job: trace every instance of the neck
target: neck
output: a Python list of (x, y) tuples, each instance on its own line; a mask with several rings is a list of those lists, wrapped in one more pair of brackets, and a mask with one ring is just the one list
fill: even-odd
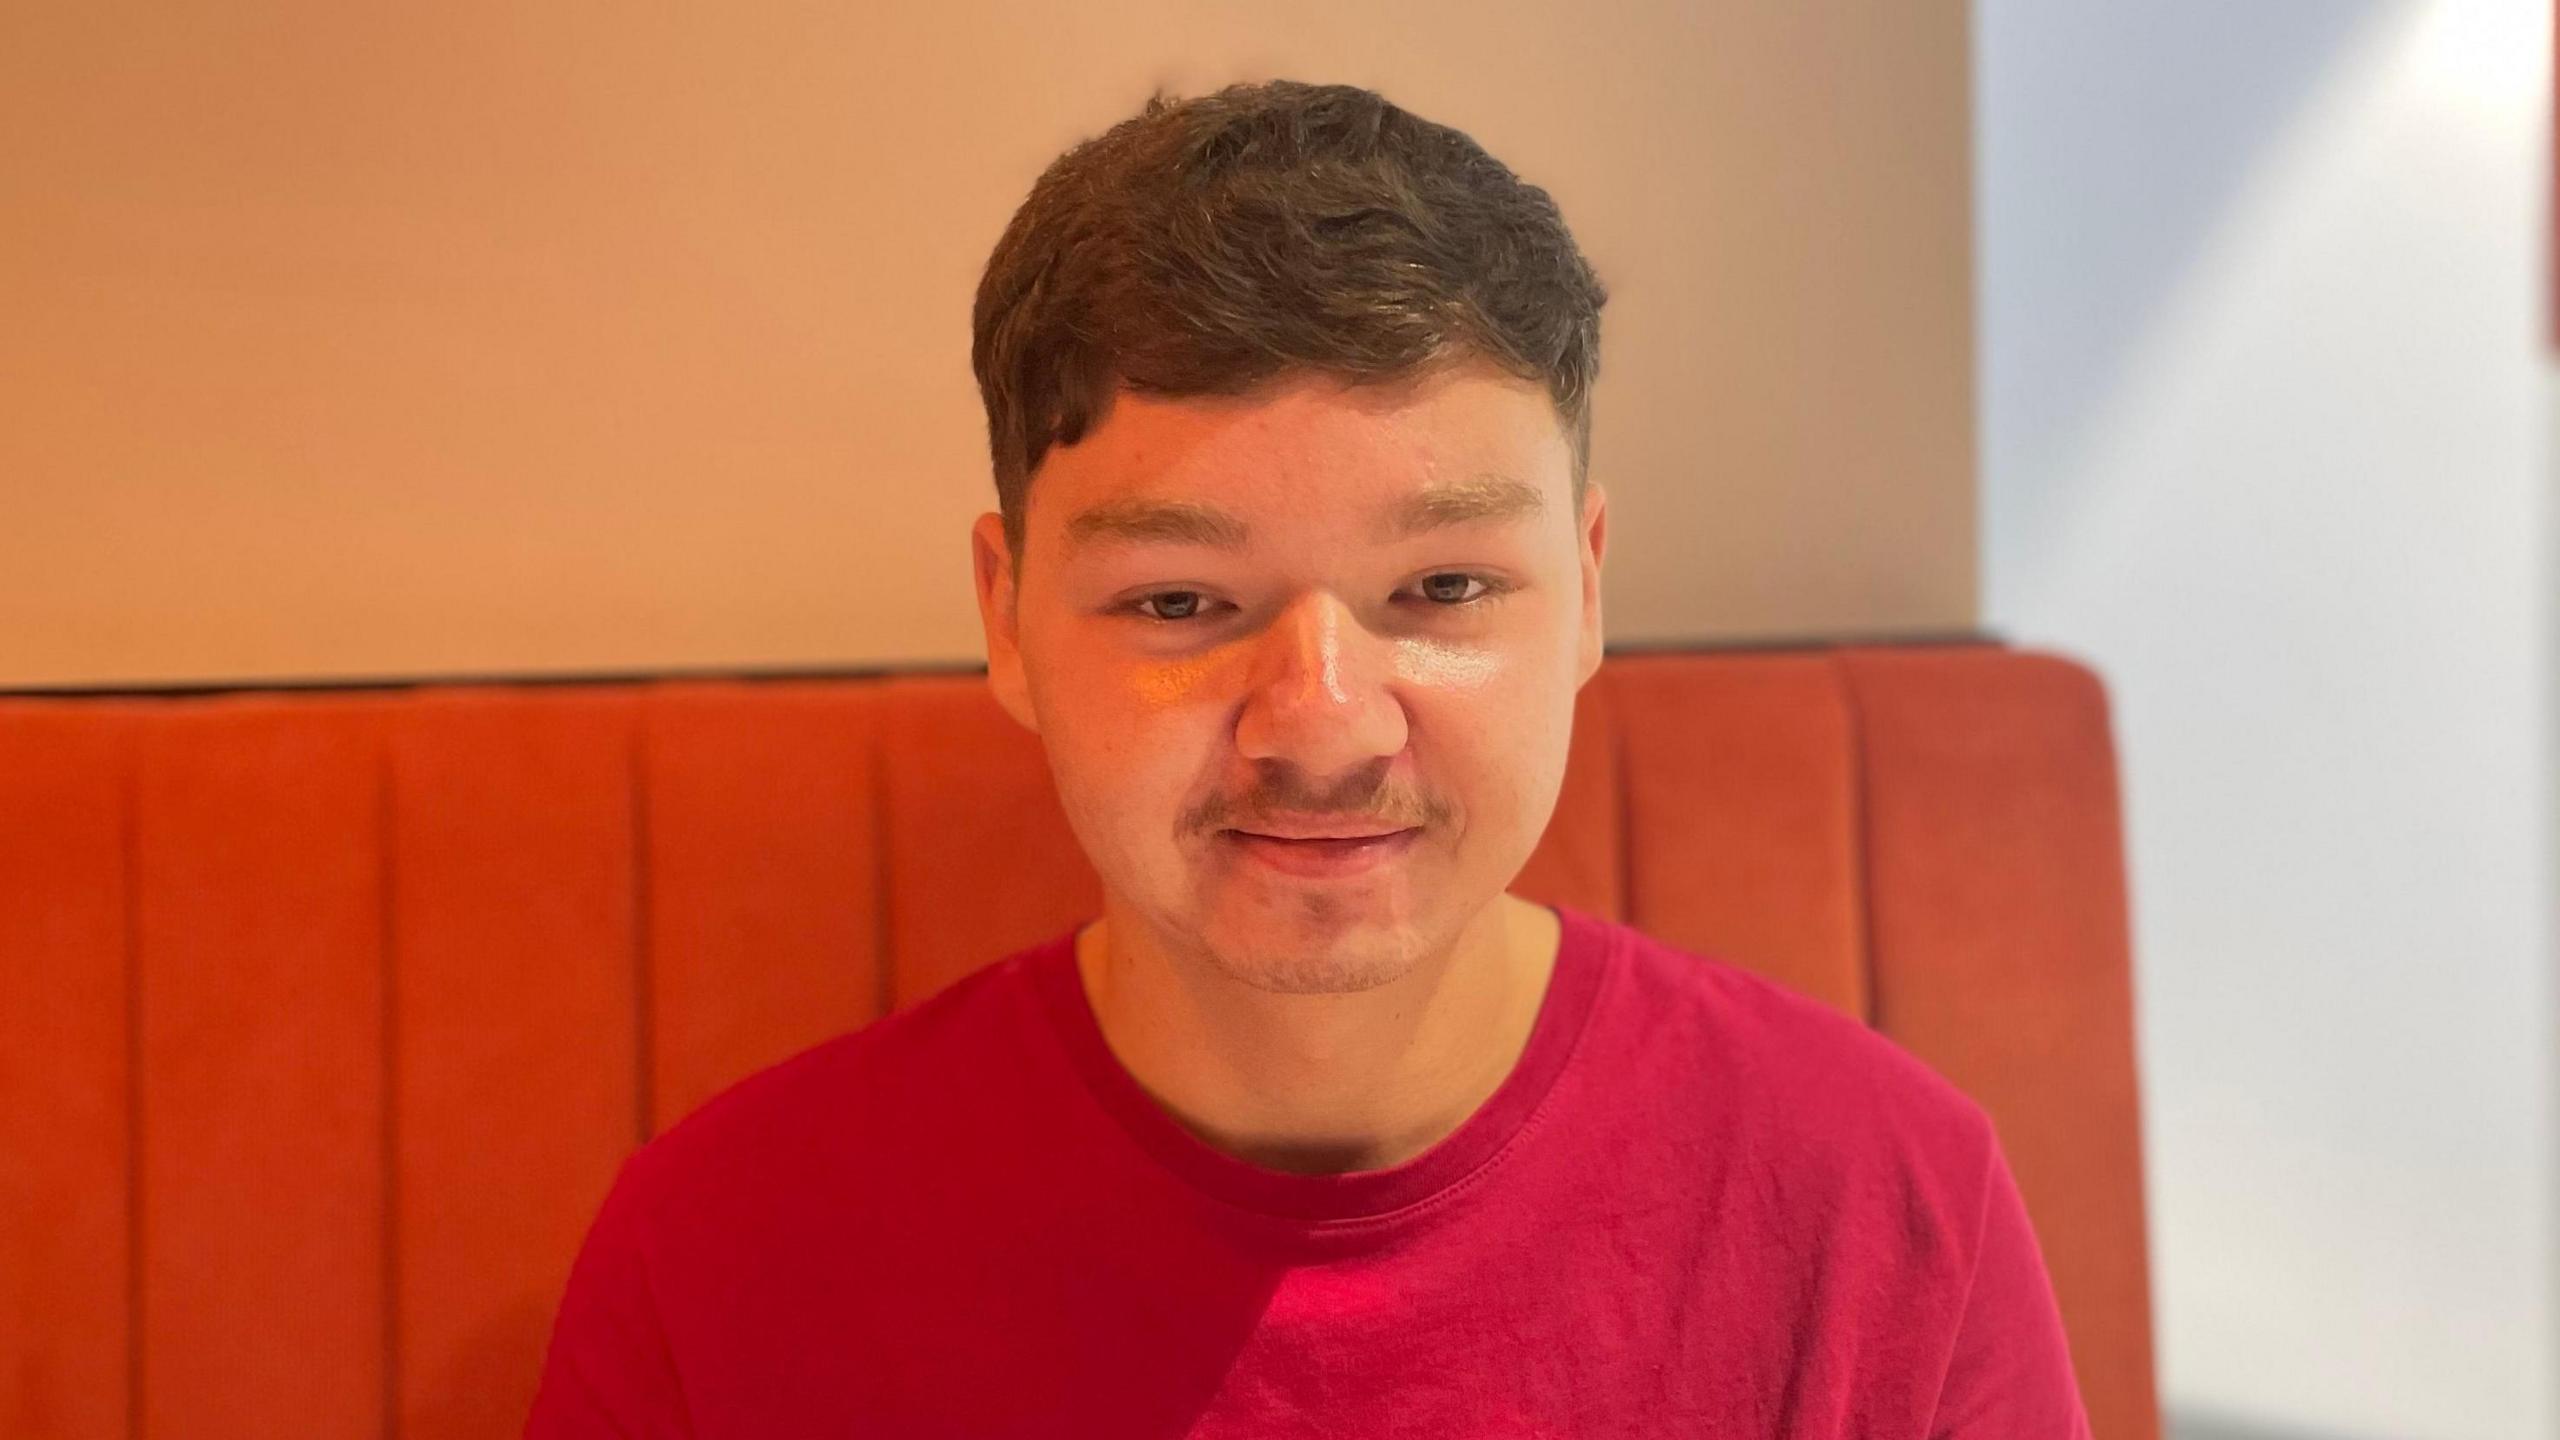
[(1480, 912), (1452, 945), (1385, 985), (1347, 994), (1277, 994), (1237, 982), (1204, 961), (1158, 943), (1144, 925), (1115, 904), (1076, 937), (1076, 966), (1108, 1046), (1140, 1086), (1187, 1128), (1210, 1145), (1271, 1168), (1303, 1174), (1388, 1168), (1418, 1155), (1456, 1129), (1502, 1084), (1524, 1050), (1552, 973), (1560, 930), (1554, 912), (1506, 894)]

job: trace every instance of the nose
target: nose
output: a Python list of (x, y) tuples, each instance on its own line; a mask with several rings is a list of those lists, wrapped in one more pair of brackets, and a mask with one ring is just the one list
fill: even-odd
[(1236, 723), (1237, 748), (1247, 759), (1286, 762), (1317, 780), (1400, 754), (1408, 739), (1404, 709), (1386, 685), (1393, 666), (1386, 643), (1369, 633), (1346, 607), (1330, 595), (1315, 591), (1290, 604), (1260, 637), (1247, 697)]

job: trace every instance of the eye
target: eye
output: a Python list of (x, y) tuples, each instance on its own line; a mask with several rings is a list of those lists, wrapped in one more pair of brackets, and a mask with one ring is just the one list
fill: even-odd
[(1132, 602), (1130, 608), (1145, 618), (1162, 622), (1176, 622), (1195, 618), (1209, 601), (1201, 592), (1182, 590), (1167, 590), (1143, 596)]
[(1424, 577), (1417, 588), (1435, 607), (1454, 609), (1474, 605), (1501, 593), (1504, 588), (1486, 577), (1463, 572), (1439, 572)]

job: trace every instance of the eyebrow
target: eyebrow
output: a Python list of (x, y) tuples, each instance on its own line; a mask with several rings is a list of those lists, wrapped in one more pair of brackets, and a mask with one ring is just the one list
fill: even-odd
[[(1133, 499), (1105, 502), (1081, 511), (1068, 522), (1067, 537), (1071, 551), (1095, 544), (1186, 544), (1226, 550), (1243, 550), (1249, 540), (1246, 522), (1223, 509), (1193, 502)], [(1546, 508), (1543, 493), (1535, 486), (1508, 476), (1485, 475), (1462, 481), (1431, 486), (1407, 498), (1387, 515), (1379, 530), (1380, 541), (1399, 541), (1454, 525), (1520, 520), (1537, 516)]]
[(1535, 486), (1508, 476), (1482, 475), (1463, 481), (1431, 486), (1410, 497), (1391, 514), (1381, 530), (1380, 539), (1389, 541), (1407, 539), (1448, 526), (1490, 522), (1505, 522), (1532, 518), (1544, 512), (1544, 494)]
[(1229, 550), (1243, 549), (1248, 539), (1244, 521), (1219, 508), (1190, 502), (1133, 499), (1106, 502), (1081, 511), (1071, 519), (1066, 530), (1070, 551), (1099, 543), (1143, 544), (1148, 543), (1189, 544)]

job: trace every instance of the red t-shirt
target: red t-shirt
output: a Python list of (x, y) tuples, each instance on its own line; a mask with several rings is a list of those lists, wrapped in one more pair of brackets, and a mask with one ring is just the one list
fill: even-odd
[(732, 1088), (629, 1158), (586, 1238), (558, 1314), (528, 1436), (772, 1440), (776, 1437), (1654, 1437), (2087, 1437), (2087, 1426), (2041, 1253), (1986, 1112), (1878, 1032), (1778, 984), (1566, 907), (1554, 975), (1522, 1057), (1493, 1095), (1440, 1144), (1390, 1170), (1312, 1177), (1263, 1169), (1200, 1142), (1145, 1095), (1105, 1045), (1074, 966), (1072, 932), (1007, 958), (914, 1007), (807, 1051)]

